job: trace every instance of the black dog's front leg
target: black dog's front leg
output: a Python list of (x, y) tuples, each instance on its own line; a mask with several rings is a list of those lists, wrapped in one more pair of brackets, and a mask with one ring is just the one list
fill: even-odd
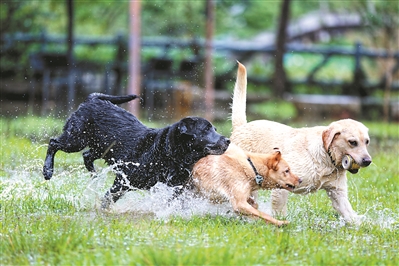
[(86, 151), (83, 154), (84, 163), (87, 170), (93, 173), (95, 173), (96, 172), (93, 164), (95, 160), (100, 158), (96, 152), (92, 152), (90, 149)]
[(115, 180), (113, 185), (105, 194), (101, 204), (101, 208), (103, 209), (107, 209), (109, 208), (111, 203), (114, 203), (121, 198), (124, 194), (132, 189), (129, 185), (124, 185), (125, 181), (125, 180), (122, 176), (118, 174), (116, 179)]
[(46, 156), (43, 168), (43, 174), (45, 179), (48, 180), (52, 178), (54, 167), (54, 158), (57, 151), (60, 150), (69, 153), (76, 152), (80, 151), (84, 149), (86, 145), (86, 140), (83, 136), (79, 137), (78, 133), (71, 129), (72, 130), (64, 130), (63, 134), (56, 138), (52, 138), (50, 139)]
[(57, 140), (52, 138), (49, 143), (47, 152), (43, 168), (43, 174), (45, 179), (47, 180), (51, 179), (51, 178), (53, 174), (54, 162), (54, 158), (56, 153), (59, 149), (59, 146)]
[(172, 201), (176, 199), (183, 194), (183, 192), (189, 191), (193, 191), (195, 186), (194, 185), (192, 181), (191, 180), (191, 176), (190, 179), (184, 184), (180, 186), (177, 186), (173, 187), (174, 191), (173, 190), (173, 194), (170, 200), (168, 201)]

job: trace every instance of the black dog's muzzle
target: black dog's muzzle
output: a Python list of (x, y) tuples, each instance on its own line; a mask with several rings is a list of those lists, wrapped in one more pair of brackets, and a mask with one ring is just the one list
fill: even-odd
[(205, 146), (204, 150), (207, 155), (220, 155), (224, 153), (227, 149), (230, 143), (230, 141), (229, 139), (225, 137), (221, 137), (217, 143), (215, 144), (209, 144)]

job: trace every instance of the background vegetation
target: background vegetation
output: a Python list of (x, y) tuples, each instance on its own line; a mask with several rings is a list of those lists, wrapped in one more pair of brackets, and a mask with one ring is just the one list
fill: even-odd
[[(354, 41), (358, 40), (363, 41), (366, 47), (394, 48), (397, 44), (397, 33), (399, 8), (394, 1), (371, 1), (367, 0), (345, 1), (322, 1), (303, 0), (291, 2), (291, 16), (292, 21), (310, 12), (334, 12), (352, 14), (360, 14), (366, 27), (354, 34), (328, 39), (327, 44), (340, 44), (353, 46)], [(167, 36), (181, 38), (203, 38), (205, 34), (205, 1), (180, 1), (152, 0), (142, 2), (142, 18), (141, 28), (142, 36), (149, 37)], [(216, 9), (215, 38), (220, 39), (240, 40), (252, 38), (266, 31), (276, 31), (279, 21), (279, 12), (281, 1), (260, 1), (216, 0)], [(65, 1), (49, 0), (44, 1), (0, 0), (0, 26), (1, 38), (8, 34), (25, 33), (39, 34), (45, 31), (46, 33), (65, 35), (67, 28), (67, 10)], [(118, 33), (126, 37), (128, 33), (129, 7), (128, 1), (75, 1), (74, 5), (75, 15), (75, 35), (85, 37), (114, 36)], [(18, 43), (9, 50), (2, 49), (1, 70), (3, 72), (18, 67), (16, 74), (23, 78), (29, 70), (26, 64), (29, 53), (40, 49), (38, 45)], [(75, 51), (78, 58), (95, 60), (112, 61), (116, 51), (107, 47), (85, 47), (77, 46)], [(66, 46), (59, 45), (46, 48), (60, 52), (66, 50)], [(2, 47), (8, 43), (1, 42)], [(218, 65), (217, 70), (222, 68)]]

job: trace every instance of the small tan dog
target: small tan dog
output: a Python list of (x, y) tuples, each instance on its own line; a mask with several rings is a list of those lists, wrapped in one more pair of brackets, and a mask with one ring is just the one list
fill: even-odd
[(260, 189), (264, 189), (283, 188), (291, 191), (301, 182), (298, 177), (291, 172), (288, 164), (282, 157), (280, 151), (276, 150), (271, 154), (262, 154), (246, 152), (234, 144), (230, 144), (228, 149), (224, 154), (216, 156), (210, 155), (199, 160), (194, 166), (192, 174), (194, 178), (192, 182), (197, 192), (208, 197), (213, 201), (217, 202), (229, 200), (233, 207), (234, 211), (247, 215), (256, 216), (262, 218), (267, 222), (280, 226), (289, 222), (275, 219), (269, 215), (258, 210), (258, 206), (254, 199), (254, 194)]
[[(246, 94), (247, 80), (245, 67), (239, 63), (232, 107), (232, 119), (233, 129), (231, 141), (246, 151), (264, 153), (271, 152), (274, 147), (279, 147), (292, 170), (303, 181), (293, 192), (299, 194), (305, 194), (324, 189), (331, 200), (334, 208), (347, 222), (358, 222), (362, 219), (353, 209), (348, 199), (346, 171), (357, 173), (360, 167), (366, 167), (371, 164), (372, 160), (367, 150), (370, 140), (367, 128), (362, 123), (349, 119), (345, 119), (333, 122), (328, 126), (320, 126), (304, 128), (293, 128), (289, 126), (268, 120), (246, 121)], [(272, 191), (272, 213), (286, 215), (286, 206), (288, 198), (288, 190), (276, 190)]]

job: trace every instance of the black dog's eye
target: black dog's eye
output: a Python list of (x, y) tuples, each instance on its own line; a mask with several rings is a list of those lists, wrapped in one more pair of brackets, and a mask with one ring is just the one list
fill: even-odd
[(217, 129), (218, 128), (214, 127), (214, 130), (217, 131)]
[(211, 126), (213, 125), (208, 125), (207, 127), (206, 125), (205, 131), (211, 131), (213, 127)]
[(356, 147), (357, 145), (357, 141), (350, 140), (349, 143), (350, 145)]

